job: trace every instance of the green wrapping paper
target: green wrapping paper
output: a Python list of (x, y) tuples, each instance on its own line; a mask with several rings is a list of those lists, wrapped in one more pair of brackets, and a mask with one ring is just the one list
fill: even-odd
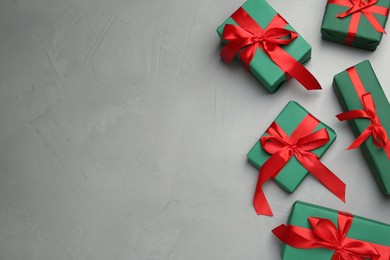
[[(338, 15), (348, 10), (350, 7), (327, 3), (321, 28), (322, 38), (331, 41), (345, 44), (345, 43), (350, 25), (352, 16), (350, 15), (344, 18), (337, 18)], [(383, 33), (377, 31), (363, 13), (358, 22), (358, 27), (356, 32), (356, 36), (351, 45), (360, 48), (372, 51), (376, 50), (382, 39)], [(382, 15), (374, 14), (374, 16), (382, 27), (385, 28), (388, 17)], [(380, 6), (387, 8), (390, 8), (390, 0), (379, 0), (375, 5)]]
[[(369, 61), (366, 60), (354, 66), (363, 84), (366, 91), (371, 93), (376, 106), (376, 112), (383, 126), (386, 130), (388, 135), (390, 134), (390, 105), (374, 72)], [(383, 149), (375, 145), (372, 137), (369, 137), (360, 147), (364, 157), (374, 176), (379, 186), (384, 194), (390, 195), (390, 161)], [(346, 70), (334, 76), (333, 86), (343, 111), (348, 111), (358, 109), (362, 109), (363, 107), (355, 88)], [(352, 130), (356, 137), (360, 135), (370, 124), (370, 121), (366, 119), (356, 119), (348, 121)]]
[[(266, 88), (268, 92), (273, 93), (278, 90), (281, 85), (287, 80), (286, 74), (272, 61), (266, 53), (259, 49), (250, 63), (249, 67), (250, 71), (259, 82)], [(267, 26), (277, 13), (265, 0), (249, 0), (241, 6), (262, 28), (266, 28)], [(295, 39), (291, 44), (280, 46), (289, 54), (298, 61), (303, 64), (311, 58), (311, 46), (299, 35), (297, 39)], [(238, 25), (230, 16), (222, 25), (217, 28), (217, 32), (222, 41), (222, 32), (226, 24)], [(284, 28), (295, 31), (289, 24)]]
[[(296, 189), (306, 176), (308, 174), (308, 170), (303, 167), (294, 156), (293, 156), (275, 178), (274, 181), (284, 190), (288, 192), (292, 192)], [(274, 121), (289, 135), (295, 130), (309, 112), (296, 102), (294, 101), (290, 101)], [(262, 149), (259, 139), (247, 155), (248, 160), (252, 165), (258, 169), (272, 156)], [(336, 138), (336, 134), (334, 130), (325, 124), (320, 122), (313, 132), (323, 128), (326, 128), (328, 132), (330, 140), (323, 146), (311, 151), (319, 157), (320, 157), (324, 154)], [(262, 135), (266, 137), (266, 134)]]
[[(347, 238), (369, 242), (385, 246), (390, 246), (390, 225), (389, 225), (365, 218), (357, 216), (353, 216), (352, 224), (346, 235)], [(339, 212), (335, 210), (298, 201), (293, 206), (293, 207), (288, 220), (289, 225), (312, 229), (312, 228), (307, 218), (311, 217), (329, 219), (338, 228), (338, 218)], [(335, 251), (333, 250), (322, 248), (316, 248), (302, 249), (283, 244), (282, 249), (282, 260), (298, 260), (307, 259), (326, 260), (330, 260)]]

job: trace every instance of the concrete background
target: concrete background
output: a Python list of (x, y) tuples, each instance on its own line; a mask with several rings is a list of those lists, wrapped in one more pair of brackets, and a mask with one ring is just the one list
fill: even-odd
[[(390, 200), (381, 194), (359, 151), (344, 151), (354, 138), (347, 123), (339, 123), (333, 115), (342, 112), (331, 86), (333, 75), (365, 59), (370, 59), (386, 93), (390, 97), (389, 61), (390, 57), (390, 37), (385, 36), (379, 48), (373, 53), (323, 41), (320, 35), (320, 26), (326, 1), (314, 0), (287, 1), (268, 0), (313, 46), (312, 60), (306, 65), (323, 85), (323, 92), (307, 92), (293, 79), (275, 94), (270, 96), (236, 61), (230, 67), (219, 59), (220, 44), (215, 29), (244, 2), (233, 0), (68, 0), (1, 0), (0, 7), (0, 259), (64, 260), (137, 259), (280, 259), (280, 243), (269, 233), (272, 228), (286, 221), (294, 200), (301, 200), (354, 213), (381, 221), (390, 222)], [(275, 117), (289, 100), (296, 100), (337, 131), (339, 137), (321, 161), (347, 183), (347, 204), (343, 204), (310, 175), (292, 196), (284, 192), (272, 182), (265, 184), (265, 192), (275, 213), (274, 218), (257, 216), (251, 205), (258, 173), (246, 160), (246, 154)]]

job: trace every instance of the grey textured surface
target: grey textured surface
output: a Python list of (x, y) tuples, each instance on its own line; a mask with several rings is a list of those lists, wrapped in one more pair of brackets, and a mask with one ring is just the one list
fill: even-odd
[[(219, 59), (220, 44), (214, 29), (244, 2), (236, 0), (129, 0), (52, 0), (2, 0), (0, 7), (0, 259), (96, 260), (107, 259), (279, 259), (280, 243), (269, 233), (272, 228), (286, 221), (292, 203), (297, 199), (348, 211), (389, 223), (390, 200), (381, 195), (359, 151), (344, 151), (354, 138), (347, 124), (337, 122), (334, 115), (342, 111), (330, 86), (333, 75), (365, 59), (370, 59), (386, 93), (390, 98), (390, 75), (388, 71), (390, 56), (390, 38), (386, 35), (377, 51), (372, 53), (322, 41), (319, 32), (325, 1), (315, 0), (286, 1), (268, 0), (313, 46), (313, 59), (306, 65), (322, 83), (324, 90), (319, 92), (307, 92), (293, 79), (275, 94), (270, 95), (236, 62), (229, 67)], [(296, 100), (338, 132), (338, 139), (321, 160), (347, 183), (347, 204), (343, 204), (312, 177), (308, 177), (294, 194), (288, 195), (270, 181), (264, 189), (275, 214), (274, 218), (257, 216), (251, 205), (258, 172), (246, 162), (246, 154), (261, 134), (289, 100)]]

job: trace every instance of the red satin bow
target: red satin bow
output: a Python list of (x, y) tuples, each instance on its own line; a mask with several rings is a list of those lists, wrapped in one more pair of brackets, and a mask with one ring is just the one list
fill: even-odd
[(222, 37), (228, 43), (222, 48), (221, 57), (225, 62), (230, 63), (236, 54), (239, 53), (241, 60), (249, 71), (249, 66), (258, 48), (262, 49), (279, 68), (289, 76), (293, 77), (303, 85), (307, 90), (321, 89), (321, 86), (311, 73), (306, 68), (280, 47), (280, 45), (288, 45), (299, 36), (296, 32), (285, 29), (287, 22), (279, 15), (275, 16), (266, 29), (261, 28), (256, 22), (243, 8), (239, 8), (231, 17), (239, 26), (228, 24), (225, 25)]
[(351, 45), (356, 37), (356, 33), (358, 29), (361, 14), (363, 14), (374, 28), (377, 31), (386, 34), (385, 30), (375, 17), (374, 14), (378, 14), (384, 16), (388, 16), (389, 12), (388, 8), (376, 5), (379, 0), (328, 0), (328, 4), (334, 4), (344, 6), (349, 8), (348, 10), (338, 15), (337, 18), (343, 19), (344, 18), (351, 15), (351, 19), (348, 31), (346, 41), (345, 39), (345, 44)]
[(347, 235), (353, 221), (353, 216), (346, 213), (338, 213), (338, 229), (330, 219), (308, 217), (311, 229), (289, 225), (281, 225), (272, 230), (273, 234), (286, 244), (296, 248), (305, 249), (324, 248), (335, 251), (331, 259), (334, 260), (362, 260), (366, 259), (379, 260), (388, 260), (390, 256), (390, 247), (351, 238), (348, 238)]
[(371, 123), (351, 145), (346, 149), (353, 149), (357, 148), (368, 138), (372, 135), (373, 141), (376, 146), (384, 149), (389, 159), (390, 159), (390, 142), (387, 135), (386, 131), (380, 121), (376, 112), (375, 105), (371, 93), (367, 93), (362, 96), (363, 110), (354, 110), (345, 112), (336, 116), (340, 121), (349, 120), (360, 118), (364, 118), (369, 119)]
[(350, 68), (346, 71), (350, 77), (353, 84), (361, 100), (363, 108), (362, 110), (354, 110), (345, 112), (337, 115), (336, 117), (341, 121), (363, 118), (370, 120), (370, 124), (355, 140), (347, 149), (353, 149), (357, 148), (368, 138), (372, 136), (374, 144), (379, 148), (383, 148), (389, 159), (390, 159), (390, 141), (388, 137), (387, 133), (385, 129), (381, 123), (379, 118), (376, 112), (375, 104), (371, 93), (366, 93), (363, 84), (360, 79), (355, 68)]
[(257, 214), (272, 216), (272, 211), (263, 192), (262, 185), (271, 178), (275, 178), (280, 171), (293, 156), (299, 161), (302, 166), (306, 169), (314, 176), (325, 186), (339, 198), (345, 202), (345, 184), (324, 165), (320, 162), (318, 157), (310, 151), (325, 145), (329, 140), (328, 131), (324, 128), (313, 133), (312, 132), (319, 122), (309, 114), (301, 123), (291, 135), (290, 138), (274, 121), (266, 132), (268, 136), (261, 137), (260, 141), (262, 148), (272, 155), (263, 165), (260, 169), (254, 200), (254, 204)]

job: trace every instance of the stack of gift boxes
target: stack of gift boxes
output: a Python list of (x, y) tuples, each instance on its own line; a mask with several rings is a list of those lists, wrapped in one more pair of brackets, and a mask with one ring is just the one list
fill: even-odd
[[(271, 178), (285, 191), (292, 193), (309, 173), (341, 200), (345, 202), (346, 184), (321, 162), (320, 158), (334, 142), (336, 135), (334, 130), (311, 114), (297, 102), (290, 101), (265, 131), (247, 155), (248, 160), (259, 172), (253, 203), (256, 214), (272, 216), (272, 211), (261, 186)], [(288, 79), (293, 78), (308, 90), (321, 90), (318, 80), (303, 66), (311, 57), (311, 46), (295, 31), (293, 27), (264, 0), (248, 0), (223, 23), (217, 30), (222, 42), (221, 58), (229, 64), (235, 56), (240, 59), (244, 66), (270, 93), (275, 93)], [(273, 229), (273, 234), (283, 242), (282, 259), (369, 259), (390, 260), (390, 225), (307, 203), (297, 201), (293, 206), (287, 225), (281, 225)], [(347, 121), (357, 139), (346, 149), (360, 149), (379, 187), (385, 195), (390, 195), (390, 105), (375, 74), (370, 62), (366, 60), (334, 76), (333, 85), (337, 97), (344, 112), (336, 116), (341, 121)], [(382, 39), (390, 8), (390, 0), (328, 0), (321, 28), (322, 38), (331, 41), (372, 51), (376, 50)]]

